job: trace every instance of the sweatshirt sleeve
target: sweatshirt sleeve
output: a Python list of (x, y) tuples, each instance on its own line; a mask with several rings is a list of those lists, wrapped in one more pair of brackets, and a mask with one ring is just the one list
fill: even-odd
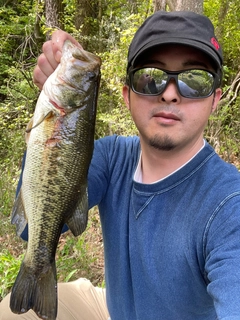
[(206, 229), (205, 236), (205, 251), (206, 257), (205, 269), (209, 283), (207, 287), (208, 292), (213, 298), (216, 311), (219, 320), (240, 320), (240, 193), (237, 192), (231, 195), (221, 203), (216, 211), (213, 215)]
[(117, 136), (105, 137), (95, 141), (94, 150), (92, 159), (89, 170), (88, 177), (88, 189), (89, 205), (89, 209), (96, 205), (100, 204), (100, 203), (104, 196), (107, 190), (109, 183), (110, 167), (111, 159), (113, 158), (114, 148), (115, 143)]

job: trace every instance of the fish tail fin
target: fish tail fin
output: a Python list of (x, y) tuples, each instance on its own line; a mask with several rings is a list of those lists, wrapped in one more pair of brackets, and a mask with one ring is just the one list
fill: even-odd
[(41, 273), (35, 274), (23, 261), (20, 270), (13, 287), (10, 299), (10, 308), (13, 313), (20, 314), (27, 312), (29, 309), (33, 309), (38, 316), (43, 319), (55, 320), (57, 315), (57, 289), (56, 270), (55, 261), (50, 265), (48, 269)]

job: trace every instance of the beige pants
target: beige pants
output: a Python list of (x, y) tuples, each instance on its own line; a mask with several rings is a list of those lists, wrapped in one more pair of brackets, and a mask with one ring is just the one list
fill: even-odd
[[(90, 281), (86, 279), (81, 278), (75, 281), (66, 283), (58, 283), (58, 313), (57, 320), (105, 320), (109, 319), (109, 316), (107, 308), (106, 303), (105, 289), (98, 288), (93, 286)], [(0, 320), (39, 320), (36, 314), (31, 309), (26, 313), (19, 315), (12, 313), (9, 307), (10, 294), (6, 296), (0, 304)]]

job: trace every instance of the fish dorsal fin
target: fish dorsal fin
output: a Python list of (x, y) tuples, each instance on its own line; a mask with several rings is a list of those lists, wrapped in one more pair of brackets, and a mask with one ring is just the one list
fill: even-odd
[(75, 236), (77, 236), (83, 233), (87, 226), (88, 218), (88, 198), (87, 189), (86, 189), (78, 203), (76, 209), (73, 214), (66, 222), (66, 223), (73, 234)]
[(27, 219), (25, 213), (24, 205), (23, 203), (21, 193), (22, 195), (21, 188), (15, 200), (12, 212), (11, 223), (16, 225), (16, 232), (18, 236), (20, 236), (24, 230), (27, 224)]

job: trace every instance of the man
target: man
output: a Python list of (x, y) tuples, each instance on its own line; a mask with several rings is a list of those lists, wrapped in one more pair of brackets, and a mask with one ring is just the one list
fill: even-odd
[[(221, 96), (222, 52), (215, 36), (213, 27), (208, 18), (191, 12), (157, 12), (144, 22), (137, 32), (129, 48), (126, 84), (123, 88), (123, 98), (139, 131), (139, 137), (107, 137), (96, 141), (94, 153), (88, 176), (89, 188), (89, 207), (99, 204), (104, 242), (107, 307), (112, 320), (134, 319), (143, 320), (212, 320), (216, 319), (240, 320), (240, 175), (235, 167), (222, 161), (210, 146), (203, 138), (203, 133), (209, 117), (215, 110)], [(106, 310), (103, 301), (99, 302), (103, 294), (88, 283), (88, 291), (77, 282), (59, 286), (60, 307), (57, 319), (108, 319), (108, 314), (102, 315)], [(34, 73), (34, 81), (40, 88), (59, 63), (63, 41), (67, 38), (73, 39), (65, 33), (57, 31), (50, 42), (46, 42)], [(4, 301), (1, 311), (6, 313), (0, 319), (38, 319), (31, 313), (20, 316), (11, 315)], [(94, 311), (95, 315), (85, 316), (90, 309)]]

